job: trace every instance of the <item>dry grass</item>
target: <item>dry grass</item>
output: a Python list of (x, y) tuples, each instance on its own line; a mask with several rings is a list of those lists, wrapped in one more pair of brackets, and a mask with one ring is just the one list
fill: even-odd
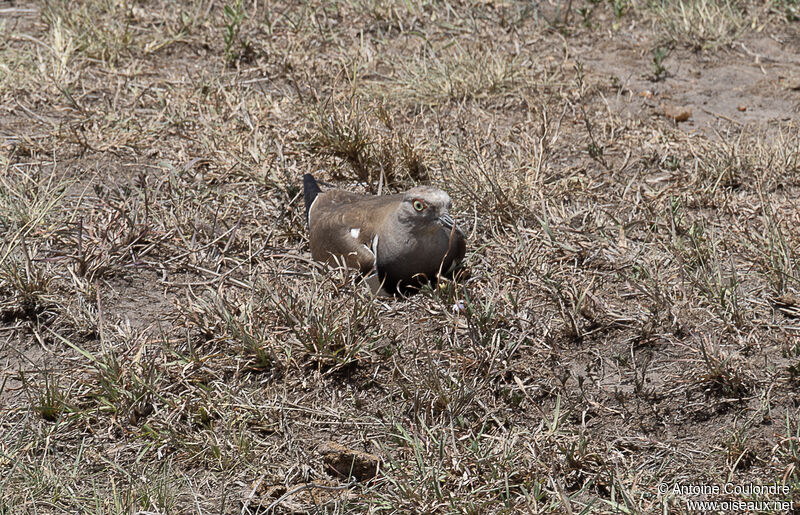
[(693, 47), (697, 49), (707, 49), (727, 45), (734, 41), (741, 33), (745, 26), (747, 21), (746, 15), (743, 11), (744, 3), (714, 0), (684, 1), (680, 0), (673, 2), (669, 1), (657, 2), (653, 7), (657, 27), (661, 30), (664, 37), (668, 40)]
[[(732, 50), (740, 39), (764, 33), (779, 41), (798, 41), (794, 2), (575, 2), (545, 3), (340, 0), (336, 2), (164, 1), (0, 2), (0, 305), (0, 513), (287, 513), (395, 512), (410, 513), (685, 513), (691, 496), (659, 491), (660, 484), (780, 484), (789, 487), (782, 495), (719, 495), (722, 500), (800, 501), (800, 416), (795, 398), (800, 376), (800, 133), (792, 117), (745, 124), (718, 114), (690, 130), (659, 115), (597, 55), (621, 53), (637, 39), (638, 64), (629, 73), (655, 84), (682, 72), (673, 55), (701, 68), (718, 58), (751, 67), (752, 57)], [(445, 185), (469, 242), (464, 275), (407, 299), (374, 299), (359, 278), (309, 261), (299, 178), (307, 171), (330, 183), (360, 191), (399, 191), (418, 183)], [(374, 480), (354, 481), (331, 470), (318, 449), (327, 439), (381, 457), (380, 471)], [(791, 83), (773, 96), (798, 101)]]

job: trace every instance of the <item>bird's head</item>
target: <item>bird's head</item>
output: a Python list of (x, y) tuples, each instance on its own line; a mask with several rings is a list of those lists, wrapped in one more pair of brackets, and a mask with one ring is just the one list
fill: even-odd
[(399, 209), (399, 217), (401, 221), (413, 227), (421, 228), (437, 222), (449, 231), (455, 223), (449, 214), (450, 200), (448, 194), (441, 190), (427, 186), (419, 186), (409, 190), (405, 193)]

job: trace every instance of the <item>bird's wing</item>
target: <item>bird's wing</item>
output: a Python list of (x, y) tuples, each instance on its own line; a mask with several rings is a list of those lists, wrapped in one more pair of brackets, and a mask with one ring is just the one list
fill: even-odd
[(377, 197), (357, 194), (341, 190), (330, 190), (319, 194), (310, 212), (310, 239), (312, 255), (316, 260), (332, 262), (343, 258), (347, 264), (358, 268), (365, 274), (375, 266), (380, 229), (385, 218), (396, 206), (400, 199), (395, 195)]

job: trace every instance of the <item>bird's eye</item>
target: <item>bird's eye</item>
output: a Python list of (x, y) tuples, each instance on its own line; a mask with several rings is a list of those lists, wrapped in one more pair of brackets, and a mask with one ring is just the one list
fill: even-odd
[(414, 200), (413, 202), (413, 206), (416, 211), (420, 212), (424, 210), (426, 206), (425, 205), (421, 200)]

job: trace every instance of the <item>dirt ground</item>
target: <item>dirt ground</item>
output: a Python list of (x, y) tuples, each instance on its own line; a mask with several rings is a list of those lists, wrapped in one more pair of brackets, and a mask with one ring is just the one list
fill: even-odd
[[(800, 512), (800, 127), (800, 5), (794, 0), (467, 2), (339, 0), (333, 2), (54, 0), (46, 2), (0, 1), (0, 443), (0, 513), (655, 513)], [(308, 250), (301, 185), (302, 174), (311, 172), (328, 186), (376, 194), (430, 183), (450, 192), (454, 217), (469, 239), (464, 268), (455, 278), (406, 298), (374, 298), (358, 276), (314, 264)]]

